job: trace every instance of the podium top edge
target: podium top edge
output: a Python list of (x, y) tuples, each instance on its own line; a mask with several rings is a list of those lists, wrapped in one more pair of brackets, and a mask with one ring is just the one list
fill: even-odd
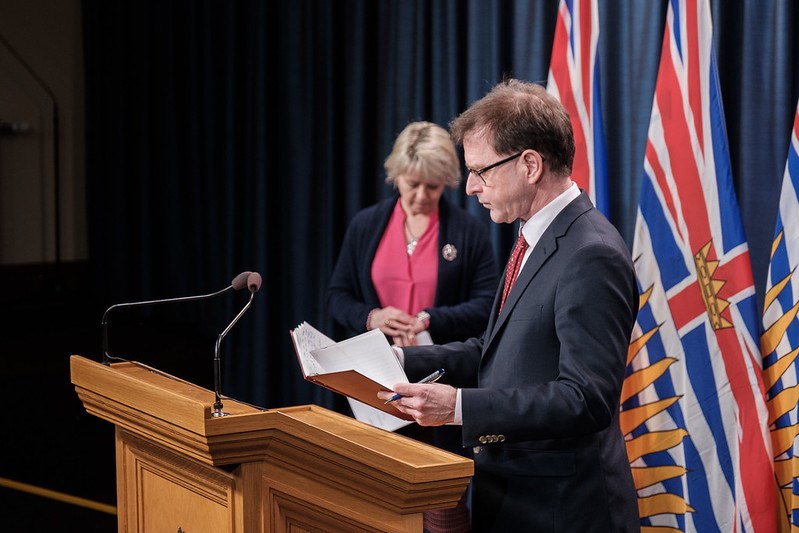
[(135, 361), (116, 363), (106, 365), (79, 355), (72, 355), (70, 359), (71, 381), (80, 394), (82, 389), (113, 402), (156, 417), (203, 435), (207, 430), (208, 420), (218, 421), (217, 426), (239, 415), (250, 415), (266, 412), (266, 410), (229, 399), (224, 399), (224, 411), (232, 416), (217, 418), (212, 417), (213, 405), (216, 397), (213, 392), (190, 382)]

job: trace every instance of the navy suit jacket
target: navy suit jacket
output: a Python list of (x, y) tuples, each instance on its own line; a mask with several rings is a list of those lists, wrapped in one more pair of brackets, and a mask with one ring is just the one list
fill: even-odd
[(619, 234), (583, 193), (556, 216), (532, 251), (499, 314), (501, 287), (497, 291), (487, 329), (482, 338), (441, 346), (405, 348), (405, 368), (411, 382), (440, 367), (447, 369), (444, 381), (462, 389), (463, 446), (475, 446), (474, 531), (639, 531), (636, 494), (618, 418), (620, 393), (626, 365), (627, 350), (638, 307), (638, 290), (628, 248)]

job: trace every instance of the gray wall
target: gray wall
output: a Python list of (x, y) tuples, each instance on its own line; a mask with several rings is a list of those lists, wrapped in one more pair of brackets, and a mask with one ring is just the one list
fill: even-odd
[(85, 193), (83, 72), (80, 0), (0, 0), (0, 266), (86, 260), (87, 256)]

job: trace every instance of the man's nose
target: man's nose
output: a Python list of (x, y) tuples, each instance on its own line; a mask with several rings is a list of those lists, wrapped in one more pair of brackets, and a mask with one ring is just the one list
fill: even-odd
[(482, 183), (481, 179), (472, 172), (467, 172), (466, 188), (465, 188), (467, 195), (471, 196), (482, 190)]

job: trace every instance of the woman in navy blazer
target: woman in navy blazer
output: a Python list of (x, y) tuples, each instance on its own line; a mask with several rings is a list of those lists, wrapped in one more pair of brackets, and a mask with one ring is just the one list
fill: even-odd
[[(428, 331), (435, 342), (446, 342), (465, 339), (479, 334), (485, 329), (497, 282), (497, 269), (487, 229), (465, 210), (449, 202), (442, 196), (439, 202), (438, 275), (434, 304), (424, 310), (430, 314)], [(381, 306), (370, 273), (376, 249), (397, 200), (395, 196), (358, 212), (349, 225), (328, 290), (327, 303), (329, 311), (336, 320), (347, 328), (349, 336), (365, 332), (367, 319), (372, 310)]]
[[(486, 226), (463, 209), (451, 203), (442, 194), (444, 185), (457, 188), (459, 181), (460, 165), (448, 133), (442, 127), (426, 122), (418, 122), (409, 124), (397, 140), (395, 150), (386, 162), (388, 181), (398, 187), (400, 193), (405, 194), (407, 174), (412, 174), (412, 183), (427, 182), (440, 184), (437, 207), (438, 216), (437, 257), (437, 278), (434, 301), (422, 310), (387, 310), (381, 302), (372, 277), (373, 260), (398, 202), (405, 199), (395, 195), (357, 213), (348, 227), (327, 293), (327, 306), (332, 316), (347, 329), (348, 337), (378, 327), (398, 345), (412, 345), (402, 333), (413, 335), (426, 328), (436, 343), (463, 340), (481, 333), (486, 325), (498, 279), (496, 262)], [(411, 171), (420, 157), (446, 159), (447, 176), (421, 176)], [(406, 246), (395, 252), (396, 261), (405, 260)], [(422, 311), (422, 320), (418, 320), (417, 311)], [(405, 246), (412, 243), (409, 235)]]
[[(457, 187), (460, 181), (460, 165), (454, 146), (446, 130), (427, 121), (409, 124), (396, 139), (391, 155), (386, 160), (387, 181), (398, 189), (399, 194), (358, 212), (349, 225), (328, 291), (328, 308), (332, 316), (348, 329), (348, 337), (377, 327), (397, 345), (414, 346), (422, 331), (427, 330), (436, 342), (463, 340), (483, 332), (489, 315), (497, 281), (497, 267), (486, 227), (464, 210), (446, 200), (443, 195), (444, 187)], [(456, 508), (424, 512), (424, 530), (432, 533), (465, 532), (471, 530), (468, 511), (464, 498)], [(460, 428), (452, 427), (428, 429), (411, 426), (399, 432), (463, 455), (470, 455), (461, 446)]]

